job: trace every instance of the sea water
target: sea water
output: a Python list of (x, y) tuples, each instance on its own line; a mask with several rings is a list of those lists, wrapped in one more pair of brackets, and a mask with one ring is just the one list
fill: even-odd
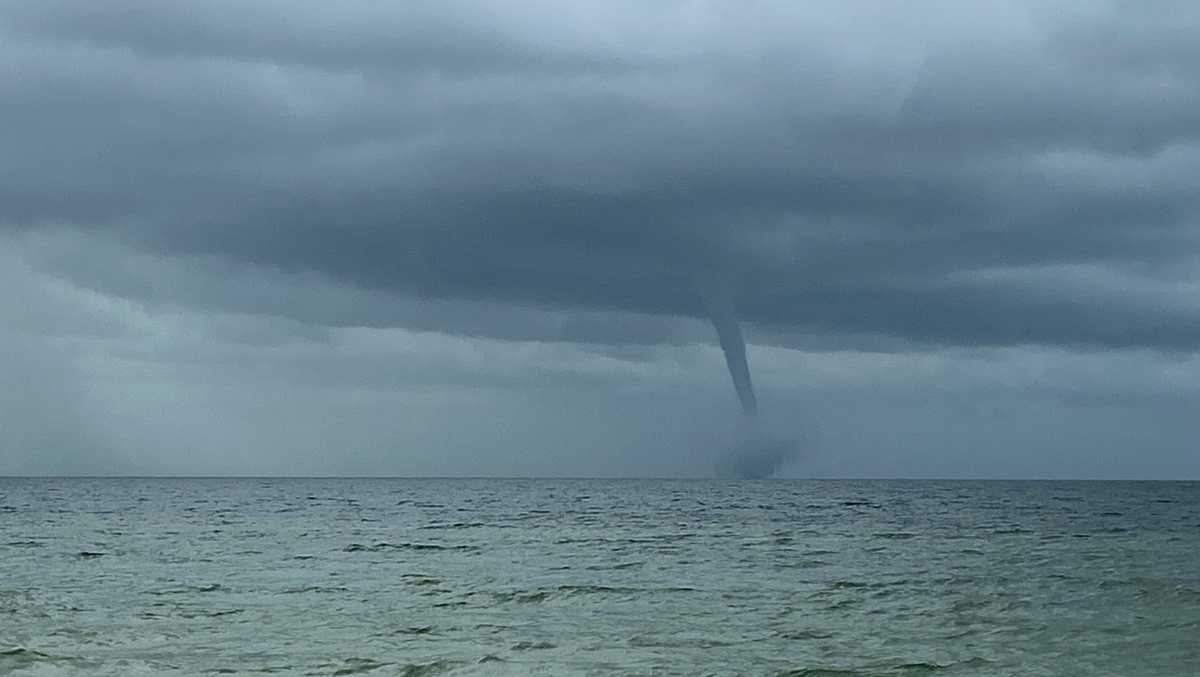
[(268, 479), (0, 479), (0, 674), (553, 675), (998, 675), (1195, 677), (1200, 674), (1200, 484), (1101, 482)]

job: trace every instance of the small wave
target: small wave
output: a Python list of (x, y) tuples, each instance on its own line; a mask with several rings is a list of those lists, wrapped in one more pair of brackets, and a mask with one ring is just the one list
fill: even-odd
[(826, 561), (818, 559), (796, 559), (776, 563), (774, 567), (782, 569), (805, 569), (820, 568), (828, 565)]
[(891, 673), (896, 673), (903, 676), (927, 674), (945, 669), (947, 667), (936, 663), (918, 662), (897, 665), (891, 669)]
[(33, 540), (22, 540), (20, 541), (12, 541), (5, 544), (6, 547), (23, 548), (37, 548), (44, 547), (44, 544)]
[(214, 584), (193, 585), (189, 585), (150, 591), (148, 593), (157, 596), (215, 592), (224, 589), (221, 584), (213, 583)]
[(630, 638), (628, 642), (631, 646), (647, 648), (693, 648), (708, 649), (734, 646), (737, 642), (704, 637), (657, 636), (646, 634), (639, 634)]
[[(345, 660), (332, 674), (336, 676), (342, 676), (359, 674), (374, 671), (392, 664), (390, 663), (376, 661), (372, 659), (354, 658), (350, 658)], [(407, 671), (400, 674), (409, 674)]]
[(108, 553), (97, 551), (81, 551), (75, 555), (79, 559), (94, 559), (102, 557), (107, 555)]
[(235, 609), (230, 609), (211, 611), (192, 611), (180, 613), (180, 617), (185, 619), (204, 618), (216, 618), (240, 614), (244, 613), (244, 609), (239, 608)]
[[(859, 669), (832, 667), (818, 667), (794, 669), (777, 673), (777, 677), (914, 677), (941, 671), (952, 666), (946, 666), (935, 663), (923, 662), (913, 662), (875, 668)], [(981, 665), (974, 660), (954, 665), (957, 666), (977, 667)]]
[(80, 659), (73, 657), (54, 655), (18, 646), (8, 649), (0, 649), (0, 672), (6, 673), (10, 671), (14, 671), (26, 669), (38, 664), (80, 663)]

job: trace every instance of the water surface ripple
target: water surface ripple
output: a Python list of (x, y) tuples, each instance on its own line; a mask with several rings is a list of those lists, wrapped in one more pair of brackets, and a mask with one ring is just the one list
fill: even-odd
[(43, 479), (0, 478), (0, 675), (259, 674), (298, 675), (790, 675), (794, 676), (1041, 675), (1196, 677), (1200, 668), (1200, 483), (553, 480)]

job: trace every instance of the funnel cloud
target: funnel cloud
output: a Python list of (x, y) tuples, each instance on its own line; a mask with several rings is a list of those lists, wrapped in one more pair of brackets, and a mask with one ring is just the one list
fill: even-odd
[(757, 397), (754, 390), (747, 358), (746, 347), (740, 324), (734, 306), (731, 292), (728, 285), (709, 284), (701, 286), (704, 301), (716, 333), (744, 415), (750, 418), (756, 417), (758, 408)]
[(731, 284), (727, 280), (704, 280), (698, 285), (714, 328), (742, 409), (744, 424), (739, 427), (739, 439), (732, 449), (717, 456), (715, 472), (720, 477), (743, 479), (760, 479), (773, 476), (785, 468), (787, 464), (798, 458), (798, 441), (777, 435), (768, 434), (759, 418), (757, 395), (754, 390), (743, 333), (734, 304)]

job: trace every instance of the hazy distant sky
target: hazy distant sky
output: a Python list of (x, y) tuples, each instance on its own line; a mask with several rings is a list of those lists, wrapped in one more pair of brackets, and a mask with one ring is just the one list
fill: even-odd
[(740, 410), (695, 285), (712, 276), (734, 286), (765, 424), (808, 441), (790, 476), (1200, 477), (1200, 4), (1189, 1), (630, 1), (0, 0), (0, 473), (515, 475), (709, 475), (713, 456), (739, 436)]

